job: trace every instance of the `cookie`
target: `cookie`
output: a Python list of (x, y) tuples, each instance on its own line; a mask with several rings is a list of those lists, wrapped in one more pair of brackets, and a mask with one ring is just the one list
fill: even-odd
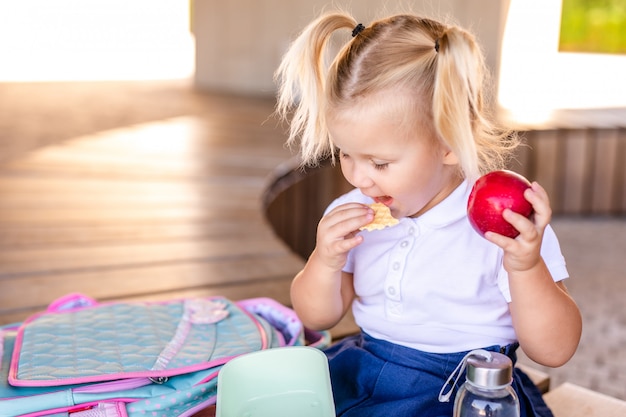
[(360, 230), (372, 231), (373, 230), (379, 230), (398, 224), (399, 220), (396, 219), (391, 215), (389, 207), (381, 203), (376, 203), (369, 205), (375, 212), (375, 216), (372, 222), (360, 228)]

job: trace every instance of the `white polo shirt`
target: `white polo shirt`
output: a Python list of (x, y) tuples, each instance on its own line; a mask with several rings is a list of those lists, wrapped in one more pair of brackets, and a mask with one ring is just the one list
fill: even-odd
[[(517, 340), (508, 306), (510, 299), (507, 274), (502, 265), (502, 250), (479, 235), (471, 226), (467, 217), (466, 208), (471, 187), (466, 181), (443, 201), (418, 218), (403, 218), (398, 225), (378, 231), (362, 232), (365, 241), (350, 252), (344, 270), (354, 274), (354, 286), (357, 297), (352, 306), (356, 323), (371, 336), (428, 352), (441, 353), (457, 352), (495, 345), (507, 345)], [(555, 282), (568, 277), (564, 258), (553, 230), (549, 226), (545, 231), (541, 253)], [(334, 201), (326, 210), (348, 202), (373, 203), (356, 188)]]

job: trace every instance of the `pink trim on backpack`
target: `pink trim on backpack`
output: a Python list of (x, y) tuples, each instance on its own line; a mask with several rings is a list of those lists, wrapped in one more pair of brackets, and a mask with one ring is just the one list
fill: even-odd
[(100, 304), (96, 300), (83, 294), (79, 293), (70, 293), (53, 301), (48, 307), (46, 311), (49, 312), (58, 312), (77, 309), (95, 305)]
[(245, 310), (261, 316), (273, 325), (276, 329), (280, 331), (281, 342), (281, 346), (291, 346), (296, 344), (303, 331), (303, 327), (295, 312), (291, 309), (270, 298), (260, 297), (235, 302)]
[[(14, 386), (31, 387), (45, 387), (112, 381), (120, 379), (151, 378), (169, 377), (181, 374), (199, 371), (224, 364), (239, 355), (235, 355), (172, 369), (149, 369), (144, 371), (130, 372), (121, 372), (102, 375), (93, 375), (54, 380), (22, 380), (17, 377), (24, 332), (18, 331), (9, 369), (8, 378), (9, 383)], [(110, 302), (93, 305), (76, 307), (72, 306), (65, 310), (57, 311), (46, 311), (35, 314), (24, 321), (22, 327), (44, 315), (57, 314), (62, 314), (78, 310), (101, 307), (112, 304), (117, 304), (117, 302)], [(252, 313), (237, 303), (232, 303), (240, 308), (242, 312), (250, 318), (258, 330), (261, 340), (261, 350), (269, 348), (268, 336), (264, 327)], [(74, 294), (63, 298), (67, 301), (72, 301), (81, 297)], [(205, 300), (223, 301), (224, 297), (210, 297)], [(67, 302), (53, 302), (54, 306), (63, 305), (67, 307)], [(173, 302), (171, 300), (163, 303), (156, 302), (152, 304), (165, 304)]]

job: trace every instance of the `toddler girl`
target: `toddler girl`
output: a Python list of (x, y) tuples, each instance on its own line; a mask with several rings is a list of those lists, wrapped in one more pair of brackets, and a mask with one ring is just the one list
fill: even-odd
[[(472, 35), (460, 28), (410, 14), (391, 16), (365, 26), (343, 11), (325, 14), (307, 26), (292, 44), (276, 73), (279, 84), (278, 113), (286, 118), (293, 110), (289, 142), (299, 142), (303, 163), (313, 165), (325, 158), (339, 159), (343, 176), (356, 188), (332, 202), (318, 225), (316, 246), (302, 271), (294, 279), (291, 290), (292, 304), (305, 325), (316, 330), (334, 327), (351, 307), (361, 334), (340, 341), (327, 350), (338, 416), (452, 416), (452, 402), (439, 402), (438, 394), (451, 372), (469, 351), (480, 348), (503, 352), (515, 360), (515, 351), (519, 344), (531, 359), (546, 366), (561, 366), (574, 354), (581, 334), (581, 317), (563, 282), (568, 275), (556, 236), (549, 226), (552, 211), (545, 191), (536, 181), (524, 195), (536, 212), (530, 220), (507, 209), (502, 216), (521, 233), (514, 239), (488, 232), (483, 238), (472, 229), (465, 210), (472, 184), (482, 174), (503, 167), (518, 141), (513, 133), (497, 127), (488, 114), (483, 85), (486, 72), (481, 52)], [(551, 416), (534, 385), (517, 369), (513, 385), (520, 398), (523, 416)], [(384, 203), (400, 224), (373, 232), (358, 231), (375, 216), (368, 203)], [(324, 59), (330, 52), (331, 35), (345, 33), (346, 42), (328, 66)]]

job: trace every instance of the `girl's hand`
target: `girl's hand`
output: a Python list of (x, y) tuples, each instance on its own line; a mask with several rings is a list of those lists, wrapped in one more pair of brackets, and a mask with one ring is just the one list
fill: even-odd
[(318, 259), (329, 268), (340, 271), (345, 264), (349, 250), (357, 246), (363, 241), (363, 237), (357, 234), (360, 228), (374, 220), (374, 211), (368, 206), (358, 203), (348, 203), (335, 208), (320, 220), (317, 231), (317, 240), (315, 252)]
[(293, 307), (304, 325), (315, 330), (328, 329), (336, 325), (346, 313), (350, 307), (355, 296), (355, 292), (352, 280), (352, 274), (343, 271), (347, 258), (348, 252), (363, 241), (363, 237), (358, 233), (359, 228), (371, 222), (374, 218), (374, 211), (368, 206), (357, 203), (348, 203), (337, 207), (329, 212), (320, 220), (317, 230), (317, 241), (316, 246), (302, 270), (297, 274), (292, 283), (290, 295)]
[(542, 365), (553, 367), (561, 366), (569, 360), (575, 351), (580, 339), (582, 328), (582, 320), (578, 308), (562, 282), (555, 283), (540, 253), (544, 231), (551, 219), (552, 213), (547, 192), (535, 181), (523, 194), (533, 207), (534, 213), (529, 219), (510, 210), (504, 210), (503, 218), (516, 228), (521, 233), (514, 239), (493, 233), (486, 233), (484, 237), (504, 249), (503, 261), (508, 277), (511, 300), (509, 306), (516, 334), (521, 346), (530, 359)]
[(485, 238), (502, 248), (504, 252), (504, 267), (509, 273), (527, 271), (538, 265), (541, 261), (540, 250), (544, 231), (551, 219), (552, 211), (547, 193), (537, 182), (533, 182), (530, 188), (525, 191), (524, 196), (533, 206), (534, 212), (530, 219), (508, 209), (503, 212), (503, 218), (516, 228), (521, 233), (516, 238), (512, 239), (496, 233), (490, 232), (485, 233)]

